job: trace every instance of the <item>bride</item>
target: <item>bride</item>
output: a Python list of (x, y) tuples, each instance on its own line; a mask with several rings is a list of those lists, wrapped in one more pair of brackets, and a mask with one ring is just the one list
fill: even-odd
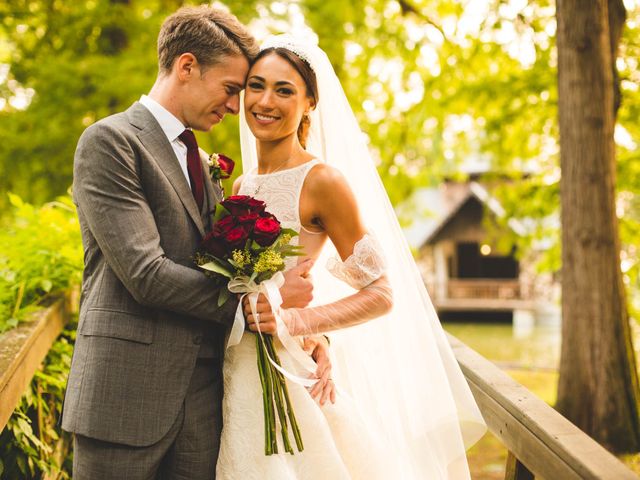
[[(280, 331), (279, 355), (284, 368), (293, 374), (289, 390), (304, 442), (304, 452), (266, 456), (264, 452), (262, 389), (257, 372), (255, 342), (246, 332), (239, 342), (230, 342), (224, 362), (223, 430), (217, 468), (217, 479), (469, 479), (465, 450), (485, 432), (483, 420), (453, 355), (416, 268), (370, 155), (364, 138), (326, 54), (312, 42), (287, 35), (269, 37), (248, 74), (240, 123), (245, 174), (234, 183), (234, 194), (250, 195), (266, 202), (268, 208), (285, 226), (301, 233), (297, 239), (307, 255), (328, 269), (314, 268), (316, 305), (303, 309), (277, 309), (277, 317), (262, 296), (253, 315), (247, 310), (250, 329), (275, 334)], [(297, 379), (314, 371), (297, 350), (304, 337), (330, 332), (337, 395), (328, 404), (317, 403)], [(299, 259), (287, 258), (287, 269)], [(291, 335), (300, 342), (285, 342)]]

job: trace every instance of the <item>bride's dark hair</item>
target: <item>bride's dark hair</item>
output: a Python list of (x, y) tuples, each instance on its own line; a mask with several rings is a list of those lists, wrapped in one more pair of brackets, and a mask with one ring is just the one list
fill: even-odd
[[(276, 48), (268, 48), (260, 52), (253, 62), (255, 63), (260, 59), (270, 54), (275, 53), (289, 63), (300, 75), (304, 81), (306, 86), (306, 96), (312, 100), (313, 106), (317, 105), (319, 98), (316, 75), (308, 63), (300, 57), (291, 51), (285, 48), (278, 47)], [(306, 149), (306, 143), (310, 126), (310, 120), (308, 115), (304, 114), (299, 125), (297, 132), (298, 138), (302, 147)]]

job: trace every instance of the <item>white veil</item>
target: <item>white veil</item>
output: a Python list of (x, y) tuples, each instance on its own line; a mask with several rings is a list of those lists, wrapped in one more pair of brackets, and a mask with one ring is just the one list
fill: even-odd
[[(469, 477), (464, 451), (483, 435), (486, 429), (483, 419), (449, 345), (369, 152), (365, 135), (361, 131), (343, 90), (327, 56), (318, 46), (306, 39), (287, 35), (268, 37), (261, 48), (282, 47), (292, 51), (309, 63), (317, 76), (319, 103), (310, 115), (311, 123), (307, 147), (317, 158), (341, 171), (353, 190), (368, 230), (377, 237), (387, 261), (387, 273), (394, 294), (394, 307), (389, 314), (361, 325), (330, 333), (334, 368), (333, 377), (338, 385), (352, 396), (383, 440), (397, 479), (460, 479)], [(329, 241), (314, 269), (315, 298), (321, 305), (354, 292), (326, 272), (325, 261), (335, 250)], [(244, 172), (248, 172), (257, 166), (256, 142), (247, 125), (241, 104), (240, 130)]]

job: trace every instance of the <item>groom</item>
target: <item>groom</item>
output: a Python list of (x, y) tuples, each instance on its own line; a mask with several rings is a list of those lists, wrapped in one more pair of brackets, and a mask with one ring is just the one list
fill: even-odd
[[(228, 113), (238, 114), (239, 98), (250, 63), (259, 51), (255, 40), (233, 15), (211, 7), (182, 8), (165, 20), (158, 38), (159, 75), (152, 89), (126, 111), (101, 120), (86, 130), (80, 139), (75, 156), (73, 193), (81, 226), (85, 258), (79, 326), (64, 406), (63, 429), (75, 433), (73, 479), (214, 479), (221, 426), (223, 336), (233, 320), (238, 301), (230, 300), (219, 309), (216, 290), (209, 279), (194, 267), (192, 257), (211, 222), (208, 213), (222, 197), (220, 189), (209, 180), (206, 166), (200, 159), (193, 130), (208, 131)], [(282, 292), (285, 305), (303, 307), (311, 300), (312, 285), (306, 277), (310, 262), (288, 272)]]

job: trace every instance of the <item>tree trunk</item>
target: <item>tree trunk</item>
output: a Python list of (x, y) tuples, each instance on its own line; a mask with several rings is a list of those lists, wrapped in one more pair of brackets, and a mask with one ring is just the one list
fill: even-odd
[(557, 0), (557, 42), (558, 54), (562, 230), (562, 346), (557, 408), (560, 412), (606, 447), (615, 452), (640, 451), (640, 395), (619, 256), (620, 246), (615, 205), (615, 148), (613, 136), (615, 121), (615, 54), (625, 18), (624, 8), (620, 0), (611, 1), (611, 19), (608, 2), (604, 0)]

